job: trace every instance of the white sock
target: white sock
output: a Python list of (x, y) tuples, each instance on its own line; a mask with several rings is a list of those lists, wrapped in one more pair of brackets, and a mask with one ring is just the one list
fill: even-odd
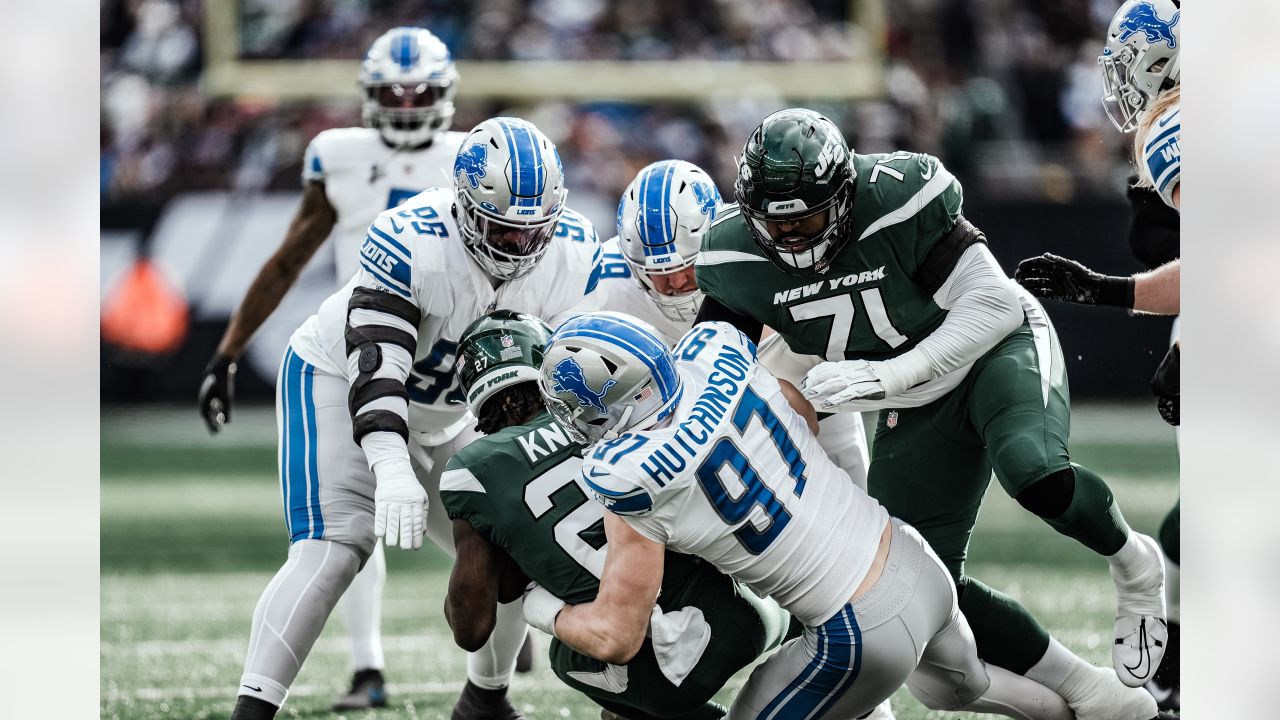
[(1151, 548), (1142, 540), (1143, 536), (1139, 533), (1131, 531), (1125, 543), (1119, 551), (1108, 557), (1113, 577), (1119, 580), (1132, 580), (1137, 575), (1150, 566), (1151, 560), (1150, 556)]
[(338, 603), (338, 608), (346, 626), (350, 643), (353, 671), (372, 669), (383, 670), (385, 666), (381, 633), (382, 596), (386, 575), (384, 543), (378, 542), (364, 568), (359, 572)]
[(1179, 588), (1180, 566), (1166, 556), (1164, 557), (1165, 575), (1164, 593), (1166, 604), (1166, 619), (1171, 622), (1180, 622), (1180, 593)]
[(1080, 672), (1084, 670), (1092, 670), (1093, 666), (1074, 654), (1051, 636), (1048, 648), (1040, 660), (1023, 675), (1067, 699), (1071, 697), (1070, 691), (1075, 688)]
[(359, 557), (353, 548), (326, 540), (301, 540), (290, 545), (287, 560), (265, 589), (254, 611), (248, 652), (238, 694), (255, 697), (278, 706), (283, 705), (290, 686), (342, 593), (350, 583), (359, 565)]
[(990, 688), (975, 701), (960, 709), (966, 711), (1002, 715), (1019, 720), (1073, 720), (1074, 715), (1062, 697), (1042, 684), (997, 666), (984, 663), (991, 680)]
[(869, 459), (864, 429), (860, 414), (855, 412), (834, 414), (819, 421), (820, 431), (817, 437), (819, 444), (829, 457), (838, 467), (846, 472), (858, 487), (865, 491), (867, 487), (867, 473), (869, 465)]
[(517, 600), (510, 603), (498, 604), (495, 627), (489, 639), (481, 649), (468, 655), (467, 674), (471, 683), (483, 689), (495, 690), (509, 686), (519, 650), (529, 629), (523, 618), (522, 601)]

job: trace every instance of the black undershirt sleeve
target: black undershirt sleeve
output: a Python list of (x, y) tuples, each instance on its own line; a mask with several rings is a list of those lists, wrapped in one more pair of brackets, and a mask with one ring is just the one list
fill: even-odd
[(759, 344), (763, 329), (763, 323), (750, 317), (739, 313), (725, 306), (710, 296), (705, 296), (694, 324), (713, 321), (725, 322), (731, 324), (745, 335), (754, 343)]

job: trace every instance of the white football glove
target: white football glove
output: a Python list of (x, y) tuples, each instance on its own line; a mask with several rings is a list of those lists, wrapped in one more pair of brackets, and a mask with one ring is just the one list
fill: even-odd
[(804, 398), (818, 402), (818, 410), (828, 410), (853, 400), (881, 400), (892, 394), (897, 394), (898, 388), (888, 389), (883, 378), (890, 375), (882, 371), (885, 363), (861, 360), (823, 362), (809, 371), (801, 387)]
[(555, 622), (561, 610), (565, 607), (566, 603), (535, 583), (530, 583), (524, 594), (523, 607), (524, 620), (530, 625), (556, 637)]
[(427, 506), (427, 494), (410, 468), (398, 469), (378, 473), (375, 494), (375, 536), (384, 537), (387, 546), (415, 550), (420, 548), (425, 530), (425, 521)]

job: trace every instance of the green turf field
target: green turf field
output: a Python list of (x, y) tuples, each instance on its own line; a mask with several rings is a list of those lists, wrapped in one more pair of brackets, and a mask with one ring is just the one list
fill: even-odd
[[(274, 417), (269, 408), (237, 410), (234, 423), (218, 438), (209, 438), (193, 410), (103, 410), (101, 469), (101, 718), (228, 718), (247, 645), (250, 617), (260, 592), (284, 559), (286, 540), (277, 483)], [(1023, 511), (993, 483), (971, 550), (971, 574), (1023, 601), (1064, 644), (1098, 664), (1108, 664), (1113, 595), (1105, 564)], [(464, 678), (465, 656), (453, 645), (441, 612), (448, 571), (447, 559), (428, 545), (415, 554), (389, 549), (383, 626), (392, 708), (377, 713), (347, 714), (347, 718), (446, 718)], [(1177, 496), (1175, 451), (1172, 434), (1151, 409), (1144, 405), (1079, 407), (1074, 422), (1074, 456), (1107, 477), (1133, 526), (1152, 535)], [(346, 637), (337, 619), (323, 633), (300, 674), (281, 717), (333, 717), (326, 707), (348, 682)], [(512, 690), (516, 702), (530, 718), (598, 718), (594, 705), (558, 683), (541, 654), (534, 673), (517, 677)], [(918, 720), (944, 716), (924, 709), (903, 690), (894, 697), (894, 710), (899, 720)], [(719, 697), (726, 702), (744, 678), (741, 674)], [(953, 713), (948, 718), (980, 717)]]

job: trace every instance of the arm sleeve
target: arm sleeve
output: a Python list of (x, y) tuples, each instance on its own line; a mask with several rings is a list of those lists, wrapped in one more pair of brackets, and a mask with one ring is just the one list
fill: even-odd
[(378, 227), (380, 217), (371, 227), (361, 253), (361, 266), (348, 304), (345, 339), (349, 385), (348, 403), (353, 423), (353, 439), (364, 451), (370, 467), (377, 477), (412, 472), (408, 451), (408, 398), (406, 386), (416, 348), (418, 324), (424, 309), (412, 287), (410, 259), (406, 245)]
[(940, 377), (975, 361), (1020, 325), (1024, 319), (1024, 310), (1011, 281), (1004, 273), (985, 245), (976, 243), (965, 250), (942, 286), (934, 295), (934, 302), (949, 312), (941, 325), (908, 352), (884, 363), (894, 376), (892, 384), (901, 391), (923, 382)]

